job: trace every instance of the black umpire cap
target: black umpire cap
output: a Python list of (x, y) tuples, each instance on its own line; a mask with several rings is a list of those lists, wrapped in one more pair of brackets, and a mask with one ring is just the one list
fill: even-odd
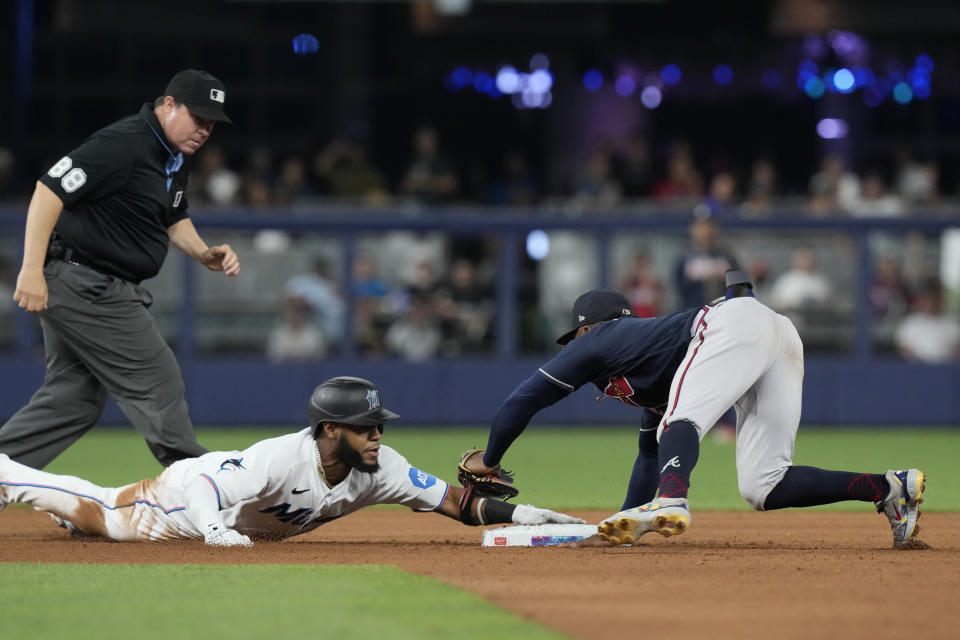
[(574, 303), (572, 314), (572, 329), (558, 338), (556, 342), (564, 346), (571, 341), (580, 327), (595, 323), (633, 315), (631, 305), (623, 295), (615, 291), (601, 290), (591, 290), (580, 296)]
[(204, 71), (192, 69), (179, 71), (171, 80), (166, 87), (165, 94), (174, 98), (178, 103), (185, 104), (192, 114), (201, 118), (233, 124), (229, 117), (223, 111), (225, 106), (226, 92), (224, 84), (214, 76)]

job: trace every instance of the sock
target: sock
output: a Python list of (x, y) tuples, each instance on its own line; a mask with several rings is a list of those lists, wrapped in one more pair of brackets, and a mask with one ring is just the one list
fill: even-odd
[(765, 511), (790, 507), (805, 507), (851, 500), (875, 502), (883, 500), (889, 495), (890, 488), (884, 474), (873, 474), (826, 470), (805, 466), (790, 466), (782, 479), (766, 498), (763, 507)]
[(628, 487), (627, 494), (621, 510), (629, 509), (646, 503), (652, 500), (656, 492), (659, 481), (658, 448), (655, 429), (640, 431), (638, 439), (638, 454), (634, 464)]
[(698, 459), (699, 451), (699, 435), (695, 426), (687, 421), (679, 420), (666, 425), (660, 439), (658, 459), (660, 478), (658, 494), (662, 498), (686, 498), (690, 483), (690, 475)]

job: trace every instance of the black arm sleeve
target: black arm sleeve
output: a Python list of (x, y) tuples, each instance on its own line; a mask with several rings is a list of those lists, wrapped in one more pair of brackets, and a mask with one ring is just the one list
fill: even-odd
[(494, 417), (482, 463), (490, 467), (497, 464), (515, 439), (521, 434), (534, 415), (542, 409), (555, 403), (568, 395), (568, 391), (550, 382), (539, 373), (535, 373), (512, 392)]

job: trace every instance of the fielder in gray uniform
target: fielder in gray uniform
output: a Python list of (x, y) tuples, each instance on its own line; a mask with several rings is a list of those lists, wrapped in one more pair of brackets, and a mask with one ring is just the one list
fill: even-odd
[(212, 546), (252, 546), (255, 539), (281, 539), (305, 533), (366, 506), (377, 504), (403, 504), (416, 511), (434, 511), (469, 525), (512, 523), (526, 525), (584, 523), (581, 519), (528, 505), (514, 505), (489, 498), (471, 499), (469, 493), (411, 465), (401, 454), (381, 442), (384, 423), (399, 417), (382, 406), (379, 390), (366, 379), (339, 376), (322, 383), (312, 393), (308, 407), (310, 426), (296, 433), (261, 441), (243, 451), (210, 452), (196, 459), (181, 460), (168, 467), (159, 477), (116, 488), (103, 488), (76, 477), (51, 474), (21, 465), (0, 454), (0, 510), (10, 502), (22, 502), (53, 515), (55, 520), (72, 531), (124, 541), (177, 539), (201, 539)]
[(0, 451), (24, 464), (41, 469), (98, 422), (108, 394), (113, 396), (124, 413), (146, 440), (151, 452), (163, 466), (206, 452), (197, 442), (188, 413), (180, 368), (147, 310), (153, 297), (138, 283), (159, 273), (170, 243), (208, 268), (234, 277), (239, 271), (239, 260), (229, 245), (207, 246), (187, 216), (186, 188), (188, 176), (187, 159), (207, 141), (217, 121), (230, 122), (223, 110), (227, 96), (223, 83), (204, 71), (186, 70), (173, 76), (163, 95), (134, 114), (96, 132), (61, 159), (38, 182), (27, 212), (23, 261), (13, 298), (25, 311), (39, 313), (44, 336), (47, 369), (43, 384), (27, 404), (0, 429)]

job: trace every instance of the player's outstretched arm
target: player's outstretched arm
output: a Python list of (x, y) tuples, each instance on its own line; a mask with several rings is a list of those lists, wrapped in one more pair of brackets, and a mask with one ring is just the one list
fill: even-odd
[(199, 475), (184, 488), (185, 514), (197, 530), (203, 534), (205, 543), (212, 546), (225, 547), (237, 546), (252, 547), (253, 544), (249, 537), (227, 527), (220, 515), (219, 495), (216, 489), (204, 475)]
[(581, 524), (586, 522), (579, 518), (529, 505), (513, 505), (493, 498), (477, 497), (466, 488), (451, 486), (443, 502), (436, 511), (446, 516), (472, 526), (502, 523), (511, 523), (525, 525), (535, 525), (551, 523), (566, 524)]

